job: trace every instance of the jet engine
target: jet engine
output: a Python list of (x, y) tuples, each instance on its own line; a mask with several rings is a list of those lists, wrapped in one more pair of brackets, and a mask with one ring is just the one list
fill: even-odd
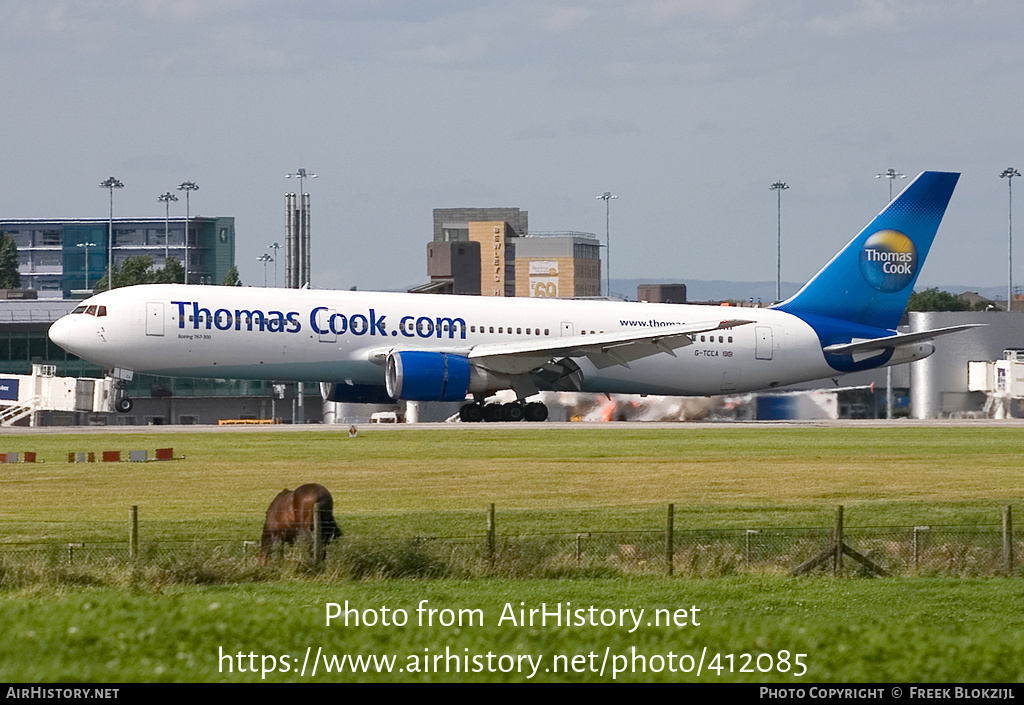
[(462, 401), (468, 394), (483, 395), (513, 387), (509, 375), (491, 371), (470, 363), (467, 357), (452, 353), (425, 351), (402, 351), (389, 353), (385, 367), (385, 384), (387, 393), (393, 399), (421, 401)]
[(404, 351), (390, 353), (386, 361), (385, 378), (386, 391), (392, 399), (399, 399), (423, 401), (460, 401), (465, 398), (470, 386), (470, 364), (467, 357), (449, 353), (421, 351)]

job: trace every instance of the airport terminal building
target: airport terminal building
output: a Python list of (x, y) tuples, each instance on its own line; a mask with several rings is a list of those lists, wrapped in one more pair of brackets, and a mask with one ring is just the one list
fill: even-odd
[(111, 242), (111, 221), (107, 219), (0, 219), (0, 231), (14, 240), (19, 252), (19, 270), (24, 288), (36, 291), (39, 298), (83, 298), (95, 282), (105, 276), (110, 256), (116, 267), (130, 257), (148, 254), (157, 268), (162, 268), (166, 257), (176, 257), (183, 267), (187, 264), (188, 284), (221, 284), (235, 262), (235, 226), (233, 217), (193, 217), (188, 219), (188, 247), (185, 242), (186, 229), (185, 219), (143, 218), (113, 218), (113, 237)]

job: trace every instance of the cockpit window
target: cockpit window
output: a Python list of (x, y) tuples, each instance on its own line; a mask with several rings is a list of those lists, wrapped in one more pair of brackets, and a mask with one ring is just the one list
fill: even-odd
[(71, 312), (73, 314), (84, 314), (99, 317), (106, 316), (107, 314), (106, 306), (89, 305), (91, 306), (80, 305)]

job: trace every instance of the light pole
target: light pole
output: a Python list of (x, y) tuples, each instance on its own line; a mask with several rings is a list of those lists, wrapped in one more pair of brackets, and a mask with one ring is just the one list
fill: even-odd
[(256, 258), (256, 260), (264, 264), (264, 287), (267, 288), (267, 264), (275, 259), (268, 254), (264, 253), (264, 254)]
[(1013, 287), (1012, 282), (1012, 178), (1022, 175), (1014, 167), (1008, 167), (1001, 172), (1000, 177), (1008, 179), (1008, 194), (1009, 198), (1008, 205), (1009, 220), (1008, 241), (1008, 284), (1007, 311), (1012, 311), (1012, 291)]
[(166, 268), (169, 255), (169, 203), (178, 201), (177, 197), (168, 191), (165, 194), (158, 196), (158, 201), (165, 203), (165, 256), (164, 265)]
[[(85, 247), (85, 289), (89, 291), (89, 247), (96, 247), (96, 243), (88, 242), (77, 243), (77, 247)], [(108, 282), (108, 289), (112, 288), (110, 280)]]
[(115, 177), (111, 176), (98, 185), (102, 188), (108, 188), (110, 195), (110, 208), (108, 240), (108, 289), (112, 288), (110, 285), (112, 281), (112, 252), (114, 243), (113, 230), (113, 189), (122, 189), (125, 185)]
[[(894, 415), (894, 398), (892, 386), (892, 365), (886, 366), (886, 419), (892, 419)], [(906, 178), (905, 174), (901, 173), (890, 167), (886, 172), (876, 174), (876, 178), (886, 178), (889, 183), (889, 202), (892, 202), (893, 181), (898, 178)]]
[(268, 244), (268, 249), (274, 249), (274, 254), (273, 259), (275, 266), (275, 289), (278, 285), (278, 273), (277, 268), (278, 250), (282, 247), (279, 243), (275, 242), (269, 245)]
[(606, 280), (606, 295), (611, 297), (610, 277), (610, 200), (619, 198), (606, 190), (602, 195), (598, 195), (596, 198), (605, 202), (606, 206)]
[(778, 223), (777, 246), (777, 275), (776, 302), (781, 301), (781, 192), (789, 188), (785, 182), (777, 181), (770, 185), (769, 189), (777, 191), (777, 215)]
[(906, 178), (905, 174), (898, 172), (892, 168), (889, 168), (886, 172), (877, 174), (875, 178), (886, 178), (889, 182), (889, 201), (891, 202), (892, 198), (893, 180), (899, 178)]
[(185, 250), (185, 272), (184, 283), (188, 285), (190, 276), (189, 267), (189, 244), (188, 240), (190, 211), (189, 197), (191, 192), (200, 188), (194, 182), (186, 181), (179, 185), (178, 190), (184, 191), (186, 196), (186, 212), (184, 240)]
[(304, 192), (304, 179), (309, 178), (317, 178), (319, 175), (309, 172), (305, 168), (301, 168), (296, 171), (297, 172), (286, 174), (284, 178), (298, 178), (300, 181), (300, 197)]

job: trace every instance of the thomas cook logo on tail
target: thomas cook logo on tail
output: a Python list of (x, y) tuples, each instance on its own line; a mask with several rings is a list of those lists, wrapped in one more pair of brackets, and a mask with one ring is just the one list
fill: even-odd
[(917, 272), (918, 264), (918, 254), (913, 242), (904, 234), (895, 230), (888, 229), (876, 232), (867, 239), (862, 249), (860, 257), (860, 269), (865, 281), (878, 291), (889, 293), (900, 291), (912, 282)]

